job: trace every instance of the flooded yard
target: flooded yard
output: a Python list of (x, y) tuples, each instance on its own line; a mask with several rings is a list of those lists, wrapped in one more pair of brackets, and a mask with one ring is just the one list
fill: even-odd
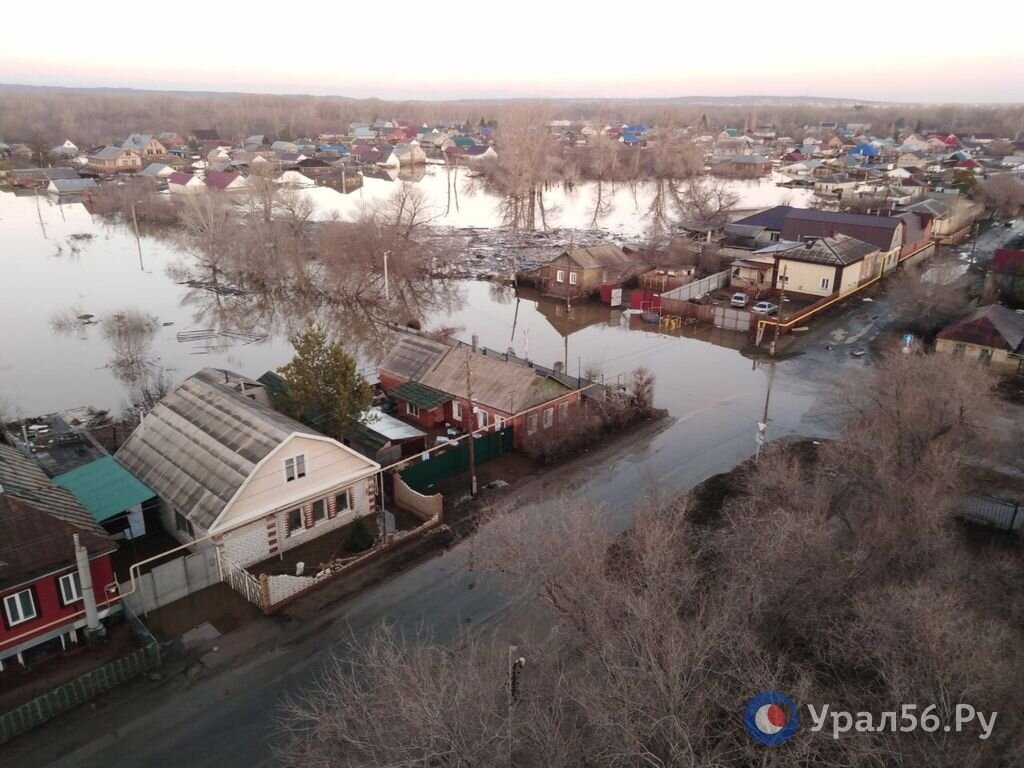
[[(288, 361), (292, 353), (286, 332), (305, 321), (307, 309), (262, 296), (235, 296), (179, 283), (182, 265), (191, 259), (167, 238), (143, 235), (138, 244), (131, 229), (90, 214), (80, 202), (59, 204), (51, 197), (0, 193), (0, 252), (4, 269), (5, 299), (0, 306), (0, 398), (13, 415), (36, 415), (86, 404), (119, 412), (130, 403), (131, 383), (126, 373), (139, 365), (163, 372), (172, 386), (203, 366), (227, 367), (255, 377)], [(445, 309), (419, 319), (425, 329), (454, 326), (465, 340), (475, 332), (483, 345), (501, 352), (509, 349), (547, 366), (560, 360), (569, 372), (595, 371), (611, 381), (641, 365), (655, 372), (657, 405), (681, 420), (709, 431), (749, 432), (752, 448), (769, 375), (738, 351), (747, 342), (744, 337), (706, 329), (671, 335), (597, 302), (568, 308), (556, 301), (486, 282), (455, 280), (437, 285), (446, 294)], [(365, 329), (342, 324), (369, 375), (383, 349), (380, 339), (365, 337)], [(798, 420), (808, 404), (798, 382), (773, 394), (773, 407)], [(494, 213), (486, 199), (477, 196), (449, 224), (495, 226)], [(585, 216), (585, 202), (567, 196), (560, 223)], [(369, 179), (363, 200), (389, 192), (388, 182)], [(624, 228), (641, 222), (627, 206), (613, 213)], [(324, 198), (337, 192), (313, 190), (325, 212)], [(432, 167), (422, 183), (429, 191), (431, 174), (444, 173)], [(774, 194), (788, 191), (769, 185), (762, 190)]]

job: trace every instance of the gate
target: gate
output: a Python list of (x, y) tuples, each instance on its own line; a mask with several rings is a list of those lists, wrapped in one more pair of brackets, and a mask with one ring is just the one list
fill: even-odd
[(1020, 505), (1014, 502), (986, 496), (968, 495), (963, 498), (957, 510), (958, 514), (965, 519), (976, 522), (993, 526), (1010, 533), (1019, 533), (1022, 526), (1022, 517), (1020, 513)]
[(439, 480), (466, 472), (469, 467), (469, 453), (468, 440), (474, 440), (475, 460), (478, 465), (485, 463), (513, 449), (513, 428), (508, 426), (501, 429), (476, 437), (465, 437), (456, 445), (430, 454), (430, 458), (400, 472), (401, 477), (410, 488), (421, 493), (427, 490)]

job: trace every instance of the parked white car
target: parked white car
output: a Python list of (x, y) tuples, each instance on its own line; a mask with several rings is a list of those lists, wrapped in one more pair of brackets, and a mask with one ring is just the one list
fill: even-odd
[(741, 291), (733, 294), (730, 300), (731, 306), (738, 307), (745, 307), (749, 301), (749, 296)]
[(762, 301), (755, 304), (750, 311), (754, 313), (770, 315), (776, 314), (778, 310), (778, 305), (767, 301)]

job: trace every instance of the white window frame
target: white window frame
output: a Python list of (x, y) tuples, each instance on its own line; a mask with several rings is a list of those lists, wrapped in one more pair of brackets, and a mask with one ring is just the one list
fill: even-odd
[[(347, 511), (354, 508), (353, 500), (349, 489), (347, 488), (340, 491), (335, 494), (336, 514), (339, 514), (344, 511)], [(344, 505), (338, 502), (344, 496)]]
[(574, 271), (569, 271), (569, 285), (577, 285), (578, 273)]
[(560, 269), (556, 271), (556, 283), (564, 283), (565, 279), (565, 271)]
[(560, 423), (568, 419), (569, 413), (569, 402), (563, 402), (558, 405), (558, 417)]
[(483, 429), (487, 427), (489, 422), (489, 413), (479, 408), (475, 408), (476, 422), (476, 429)]
[(58, 580), (58, 586), (62, 605), (66, 606), (82, 600), (82, 595), (79, 575), (77, 571), (60, 576)]
[(536, 433), (538, 429), (538, 414), (535, 412), (527, 415), (527, 434), (531, 435)]
[[(325, 522), (329, 519), (327, 499), (317, 499), (311, 503), (311, 517), (313, 527)], [(323, 512), (322, 517), (317, 518), (317, 504), (321, 504)]]
[(502, 416), (495, 415), (494, 420), (494, 427), (496, 431), (503, 429), (505, 426), (506, 418)]
[(191, 539), (195, 538), (194, 529), (190, 520), (183, 514), (179, 511), (175, 511), (175, 525), (176, 531), (183, 533)]
[(457, 401), (453, 401), (453, 419), (459, 421), (463, 420), (463, 411), (461, 403)]
[(830, 278), (820, 278), (820, 288), (823, 290), (829, 290)]
[(284, 459), (284, 472), (286, 482), (292, 482), (306, 476), (307, 472), (306, 462), (304, 454), (299, 454), (295, 456)]
[[(35, 600), (35, 596), (30, 588), (3, 597), (4, 610), (6, 615), (8, 625), (12, 627), (30, 621), (38, 617), (38, 610)], [(23, 606), (19, 597), (26, 594), (28, 595), (28, 602), (32, 612), (30, 616), (22, 612)], [(12, 607), (16, 607), (18, 619), (12, 612)]]
[(420, 415), (420, 408), (412, 403), (406, 402), (406, 414), (418, 418)]
[(543, 412), (543, 428), (547, 429), (554, 425), (554, 407), (547, 407)]
[[(289, 510), (286, 514), (285, 525), (288, 537), (290, 537), (299, 531), (304, 530), (305, 526), (305, 517), (303, 509), (300, 507), (296, 507)], [(291, 516), (297, 511), (299, 516), (298, 526), (292, 526), (291, 521)]]

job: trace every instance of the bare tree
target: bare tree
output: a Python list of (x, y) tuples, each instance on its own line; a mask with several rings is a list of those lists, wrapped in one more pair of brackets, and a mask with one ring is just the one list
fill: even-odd
[(1008, 173), (993, 175), (982, 183), (981, 190), (987, 206), (1001, 216), (1005, 218), (1011, 218), (1018, 215), (1024, 207), (1024, 181)]
[(889, 280), (886, 290), (888, 298), (903, 328), (930, 338), (947, 324), (965, 315), (971, 309), (965, 291), (959, 279), (960, 275), (950, 268), (933, 267), (926, 270), (912, 267), (904, 270)]

